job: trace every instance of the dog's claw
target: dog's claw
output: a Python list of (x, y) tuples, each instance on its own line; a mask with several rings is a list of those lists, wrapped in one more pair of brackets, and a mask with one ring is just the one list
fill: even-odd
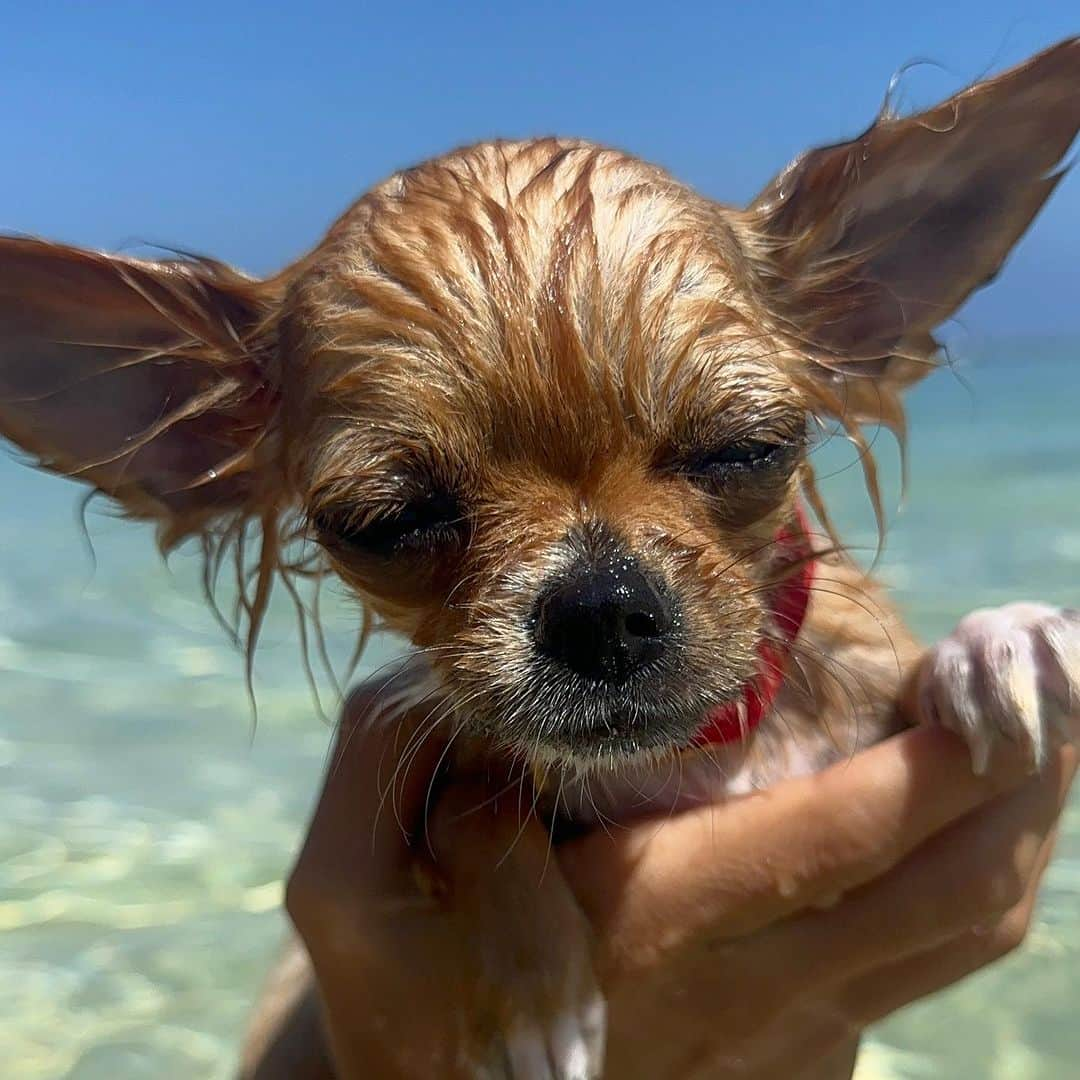
[(508, 1075), (516, 1080), (596, 1080), (602, 1068), (604, 1002), (601, 997), (588, 1000), (580, 1009), (570, 1009), (550, 1019), (546, 1027), (538, 1018), (523, 1019), (514, 1024), (505, 1035), (505, 1051)]
[(580, 1008), (556, 1018), (552, 1033), (552, 1046), (558, 1080), (594, 1080), (601, 1075), (606, 1028), (606, 1004), (601, 994), (597, 992), (589, 997)]
[(506, 1028), (486, 1065), (477, 1065), (472, 1071), (478, 1080), (597, 1080), (602, 1075), (606, 1017), (606, 1006), (602, 996), (596, 991), (578, 1005), (567, 1004), (557, 1015), (545, 1017), (539, 1014), (521, 1015)]
[(1080, 717), (1080, 612), (1037, 604), (1017, 604), (974, 612), (963, 619), (951, 634), (932, 648), (922, 664), (918, 687), (919, 714), (925, 722), (936, 722), (962, 736), (968, 744), (975, 773), (985, 773), (997, 744), (1007, 740), (1019, 747), (1033, 770), (1042, 767), (1054, 738), (1076, 738), (1069, 721)]

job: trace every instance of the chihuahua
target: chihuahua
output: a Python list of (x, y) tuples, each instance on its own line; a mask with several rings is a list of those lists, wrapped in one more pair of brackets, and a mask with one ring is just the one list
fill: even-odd
[[(354, 203), (313, 251), (272, 278), (257, 281), (207, 258), (138, 261), (16, 236), (0, 239), (0, 431), (44, 468), (78, 478), (114, 499), (130, 517), (156, 522), (164, 551), (190, 539), (203, 546), (209, 588), (228, 557), (236, 567), (249, 658), (274, 580), (334, 571), (377, 618), (416, 646), (383, 716), (424, 703), (431, 731), (452, 731), (458, 762), (518, 761), (549, 821), (587, 823), (709, 802), (819, 769), (914, 722), (942, 723), (968, 740), (975, 769), (984, 769), (997, 743), (1011, 743), (1037, 768), (1080, 695), (1080, 615), (1032, 603), (969, 614), (946, 640), (922, 651), (836, 539), (816, 488), (810, 452), (816, 431), (835, 424), (856, 444), (881, 525), (874, 460), (862, 425), (884, 425), (904, 440), (903, 390), (939, 364), (933, 330), (993, 277), (1063, 175), (1062, 161), (1080, 126), (1080, 39), (1069, 40), (916, 116), (882, 115), (859, 137), (805, 153), (741, 210), (716, 204), (631, 155), (569, 138), (480, 143), (396, 174)], [(514, 966), (513, 934), (528, 931), (492, 910), (472, 912), (505, 979), (503, 1049), (477, 1048), (477, 1075), (585, 1077), (601, 1073), (604, 1007), (594, 981), (573, 979), (574, 991), (533, 991), (540, 974)]]

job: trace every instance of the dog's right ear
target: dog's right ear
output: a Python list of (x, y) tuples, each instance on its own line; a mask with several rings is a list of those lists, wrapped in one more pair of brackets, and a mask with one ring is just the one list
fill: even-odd
[(214, 261), (183, 258), (158, 262), (127, 259), (24, 238), (0, 237), (0, 434), (25, 450), (39, 466), (85, 481), (118, 501), (130, 516), (157, 521), (165, 548), (227, 516), (267, 515), (283, 494), (275, 423), (279, 394), (276, 316), (283, 290), (282, 280), (254, 281)]

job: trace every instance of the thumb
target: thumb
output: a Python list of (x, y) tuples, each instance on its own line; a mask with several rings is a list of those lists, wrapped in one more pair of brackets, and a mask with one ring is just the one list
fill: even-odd
[(407, 666), (361, 685), (347, 701), (328, 761), (324, 782), (297, 868), (320, 877), (319, 888), (346, 889), (353, 900), (376, 896), (411, 873), (412, 845), (420, 831), (447, 746), (438, 702), (425, 699), (424, 673)]

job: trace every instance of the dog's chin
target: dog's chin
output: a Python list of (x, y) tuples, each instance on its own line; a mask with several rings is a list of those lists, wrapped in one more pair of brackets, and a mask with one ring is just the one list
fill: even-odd
[(560, 731), (547, 731), (517, 748), (522, 755), (541, 768), (552, 766), (578, 772), (618, 774), (635, 765), (667, 761), (689, 747), (705, 722), (709, 710), (695, 710), (684, 715), (639, 713), (614, 715), (601, 724), (592, 723), (587, 727), (567, 727)]

